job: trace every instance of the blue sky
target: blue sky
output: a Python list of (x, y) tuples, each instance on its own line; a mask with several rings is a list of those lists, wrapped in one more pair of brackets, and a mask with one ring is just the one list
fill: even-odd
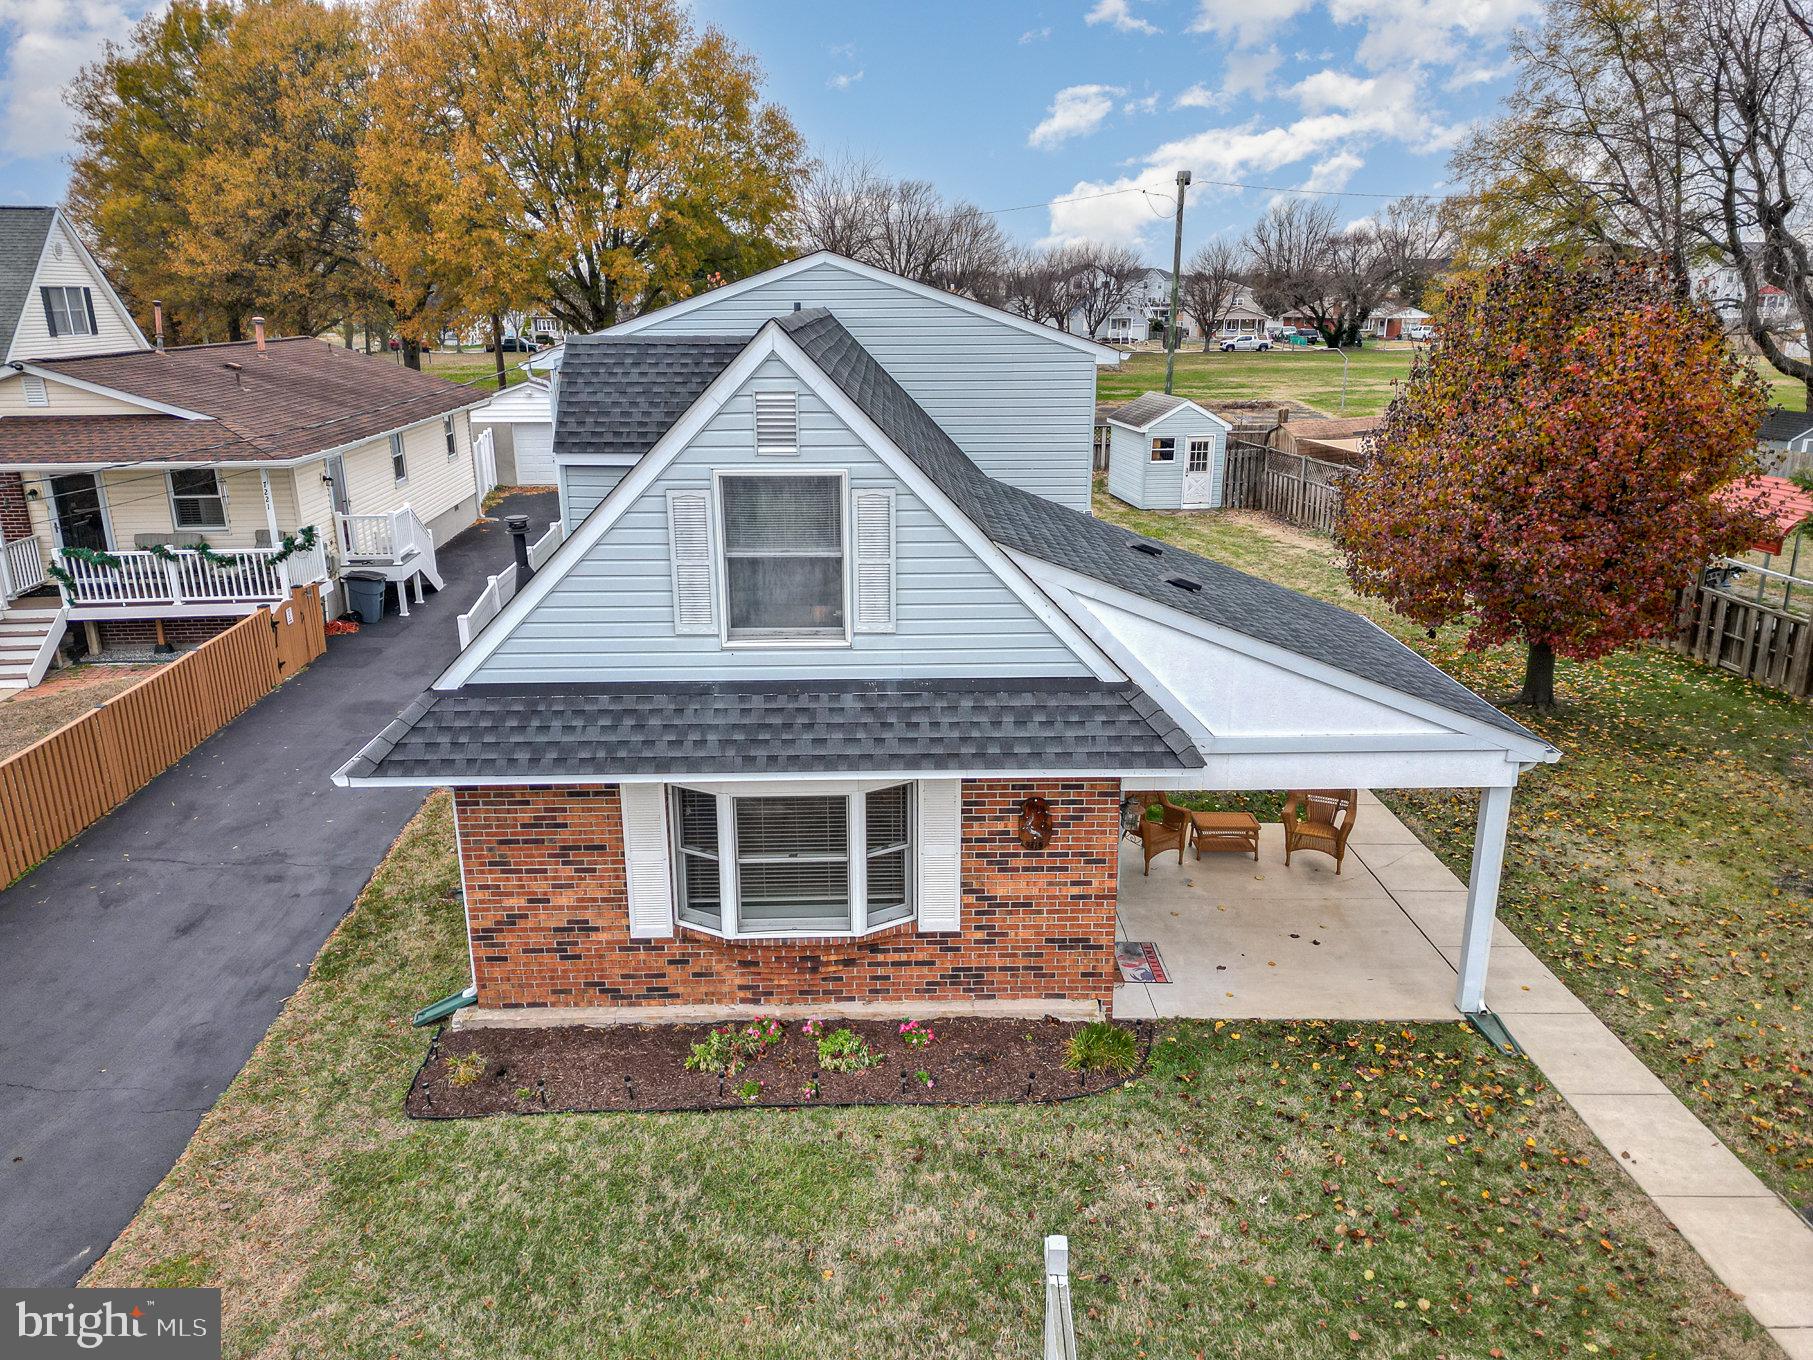
[[(1275, 197), (1271, 189), (1233, 189), (1209, 181), (1344, 191), (1343, 216), (1364, 217), (1386, 196), (1443, 189), (1448, 151), (1472, 120), (1489, 115), (1508, 83), (1504, 47), (1509, 30), (1536, 17), (1536, 0), (1077, 0), (1073, 3), (840, 0), (693, 0), (698, 20), (719, 26), (763, 61), (770, 95), (793, 112), (815, 154), (867, 157), (891, 175), (919, 177), (989, 210), (1065, 201), (1000, 215), (1011, 235), (1029, 241), (1087, 236), (1142, 245), (1155, 261), (1162, 256), (1174, 170), (1188, 166), (1198, 178), (1187, 215), (1186, 244), (1241, 231)], [(0, 202), (45, 202), (62, 196), (68, 126), (56, 88), (147, 8), (143, 0), (7, 0), (0, 8)]]

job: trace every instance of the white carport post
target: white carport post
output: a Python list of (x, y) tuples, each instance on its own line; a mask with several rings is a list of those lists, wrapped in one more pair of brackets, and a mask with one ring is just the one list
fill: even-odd
[(1485, 1011), (1485, 988), (1508, 826), (1508, 817), (1514, 785), (1488, 786), (1481, 789), (1460, 959), (1456, 1007), (1464, 1014), (1476, 1014)]

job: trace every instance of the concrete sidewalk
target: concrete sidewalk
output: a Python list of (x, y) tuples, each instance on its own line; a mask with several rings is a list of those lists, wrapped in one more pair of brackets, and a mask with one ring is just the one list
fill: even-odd
[[(1137, 850), (1123, 844), (1119, 938), (1155, 941), (1175, 980), (1170, 985), (1117, 987), (1116, 1016), (1452, 1020), (1466, 886), (1369, 792), (1363, 793), (1344, 871), (1338, 878), (1327, 856), (1301, 854), (1288, 869), (1282, 864), (1281, 827), (1262, 827), (1260, 861), (1218, 853), (1179, 865), (1171, 854), (1154, 861), (1146, 876)], [(1612, 1155), (1794, 1360), (1813, 1360), (1813, 1229), (1765, 1185), (1500, 922), (1495, 928), (1486, 999), (1531, 1059)]]
[[(490, 522), (463, 533), (437, 553), (446, 586), (404, 620), (393, 616), (352, 636), (332, 639), (326, 653), (0, 895), (0, 1286), (71, 1285), (107, 1247), (182, 1152), (203, 1114), (232, 1080), (422, 798), (419, 790), (342, 791), (330, 785), (332, 771), (421, 691), (458, 651), (455, 621), (512, 551), (502, 523)], [(557, 515), (553, 495), (513, 498), (498, 514), (521, 509), (543, 525)]]

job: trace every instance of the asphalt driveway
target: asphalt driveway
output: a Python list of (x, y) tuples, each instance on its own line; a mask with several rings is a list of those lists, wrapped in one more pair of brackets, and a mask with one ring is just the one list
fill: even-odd
[(71, 1285), (111, 1242), (184, 1149), (202, 1115), (237, 1073), (421, 799), (419, 790), (337, 790), (330, 773), (424, 688), (458, 651), (455, 620), (512, 551), (500, 516), (521, 510), (541, 527), (558, 515), (553, 494), (516, 497), (438, 553), (446, 588), (411, 613), (330, 641), (328, 652), (0, 896), (0, 1286)]

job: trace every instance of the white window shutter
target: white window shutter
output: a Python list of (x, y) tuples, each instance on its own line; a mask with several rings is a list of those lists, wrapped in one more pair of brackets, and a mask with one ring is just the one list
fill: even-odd
[(654, 784), (626, 784), (620, 786), (630, 937), (634, 939), (670, 938), (674, 933), (673, 885), (666, 817), (667, 794), (663, 786)]
[(854, 492), (853, 524), (855, 551), (855, 602), (854, 631), (862, 633), (892, 633), (896, 630), (895, 513), (894, 491), (865, 489)]
[(683, 634), (715, 634), (717, 630), (714, 603), (714, 579), (711, 525), (711, 497), (705, 490), (671, 491), (667, 494), (675, 633)]
[(917, 887), (919, 929), (923, 932), (953, 932), (961, 929), (961, 781), (952, 779), (919, 781), (917, 832), (919, 844)]
[(792, 455), (798, 453), (798, 416), (797, 393), (792, 391), (754, 392), (754, 413), (756, 452), (760, 455)]

